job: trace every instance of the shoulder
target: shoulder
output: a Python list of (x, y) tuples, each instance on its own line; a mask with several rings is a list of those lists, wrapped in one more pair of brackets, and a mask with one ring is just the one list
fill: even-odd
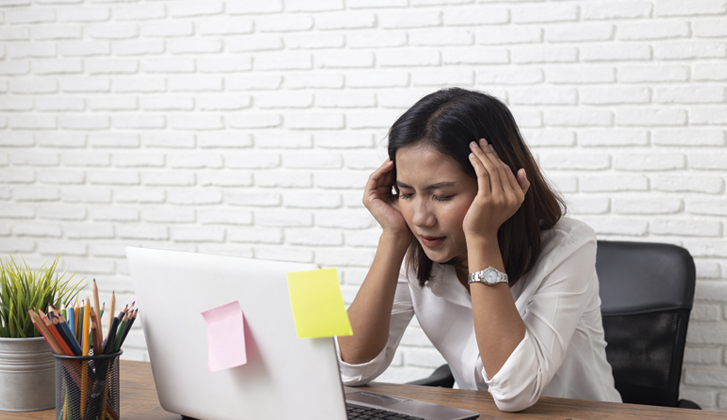
[(552, 267), (561, 263), (577, 251), (587, 249), (587, 255), (592, 256), (595, 264), (596, 236), (592, 228), (584, 222), (566, 217), (562, 217), (552, 228), (542, 232), (541, 236), (542, 240), (542, 246), (540, 255), (538, 257), (539, 263)]

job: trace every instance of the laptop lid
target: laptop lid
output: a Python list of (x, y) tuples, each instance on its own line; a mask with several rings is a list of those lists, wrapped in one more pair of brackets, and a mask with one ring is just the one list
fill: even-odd
[[(165, 410), (185, 416), (207, 420), (252, 419), (342, 420), (347, 418), (335, 347), (331, 338), (301, 339), (297, 337), (287, 286), (287, 272), (316, 269), (315, 265), (145, 249), (128, 247), (127, 256), (136, 290), (138, 306), (143, 308), (142, 323), (160, 404)], [(208, 372), (207, 330), (202, 312), (237, 300), (243, 310), (247, 361), (245, 365), (215, 372)]]

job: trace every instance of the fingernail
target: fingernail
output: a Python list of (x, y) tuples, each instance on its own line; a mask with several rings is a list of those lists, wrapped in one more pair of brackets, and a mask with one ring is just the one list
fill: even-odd
[(489, 145), (490, 150), (494, 152), (495, 150), (493, 145)]
[(470, 144), (470, 148), (471, 147), (473, 148), (478, 146), (476, 142), (474, 141), (473, 140)]
[(486, 140), (484, 139), (480, 139), (480, 143), (483, 145), (487, 145), (488, 144)]

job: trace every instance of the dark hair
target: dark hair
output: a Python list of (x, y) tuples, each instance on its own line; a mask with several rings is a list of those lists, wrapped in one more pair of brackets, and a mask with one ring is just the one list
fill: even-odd
[[(424, 97), (402, 115), (391, 127), (388, 137), (388, 153), (391, 160), (395, 162), (397, 149), (421, 143), (425, 143), (459, 164), (464, 173), (477, 177), (468, 157), (470, 153), (469, 142), (484, 138), (494, 147), (501, 160), (516, 173), (521, 168), (525, 169), (530, 185), (521, 206), (514, 215), (501, 226), (498, 232), (498, 243), (511, 286), (533, 267), (541, 250), (541, 232), (553, 227), (565, 212), (565, 201), (549, 187), (524, 141), (509, 109), (498, 99), (483, 93), (456, 88), (450, 88), (435, 92)], [(426, 255), (418, 241), (413, 237), (406, 262), (416, 273), (420, 285), (424, 285), (430, 277), (433, 263)]]

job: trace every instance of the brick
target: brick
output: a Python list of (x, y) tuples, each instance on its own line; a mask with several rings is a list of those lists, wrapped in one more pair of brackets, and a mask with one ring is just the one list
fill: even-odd
[(273, 0), (262, 2), (255, 0), (242, 0), (240, 1), (229, 2), (227, 5), (227, 12), (231, 15), (244, 14), (242, 15), (253, 14), (261, 14), (281, 12), (283, 9), (282, 0)]
[(82, 147), (86, 147), (86, 138), (84, 134), (70, 133), (39, 133), (35, 135), (39, 146), (44, 147), (73, 148)]
[(523, 137), (528, 145), (531, 147), (566, 146), (571, 146), (575, 145), (575, 133), (569, 130), (545, 128), (547, 129), (538, 130), (522, 131)]
[(597, 176), (580, 176), (579, 183), (581, 191), (590, 193), (599, 192), (639, 191), (648, 191), (649, 187), (649, 182), (646, 176), (605, 175)]
[(311, 177), (309, 173), (301, 172), (279, 172), (262, 172), (254, 174), (255, 185), (267, 188), (279, 187), (288, 188), (310, 188), (312, 185)]
[(651, 16), (653, 6), (651, 2), (645, 1), (621, 1), (617, 2), (586, 2), (581, 5), (581, 16), (584, 20), (619, 19), (625, 19), (646, 18)]
[(708, 170), (723, 170), (727, 169), (727, 161), (724, 157), (724, 153), (708, 153), (704, 154), (700, 153), (692, 153), (688, 155), (688, 167), (693, 169)]
[(722, 125), (727, 123), (727, 110), (722, 107), (714, 107), (710, 108), (704, 107), (699, 108), (692, 108), (689, 116), (690, 118), (690, 123), (696, 125)]
[(622, 218), (617, 219), (603, 218), (594, 219), (589, 218), (585, 222), (596, 232), (597, 235), (612, 235), (635, 236), (639, 237), (646, 235), (648, 228), (648, 221)]
[(138, 37), (139, 33), (138, 26), (129, 24), (113, 25), (106, 24), (104, 25), (92, 26), (86, 29), (86, 33), (92, 38), (99, 39), (126, 39)]
[(686, 125), (687, 121), (687, 114), (686, 110), (680, 109), (644, 109), (634, 108), (628, 109), (624, 108), (616, 109), (615, 120), (617, 125), (630, 126), (675, 126)]
[(141, 71), (145, 73), (155, 74), (156, 73), (191, 73), (195, 71), (195, 61), (192, 59), (186, 59), (174, 58), (172, 59), (155, 59), (145, 60), (142, 62)]
[(67, 203), (111, 203), (111, 189), (95, 187), (69, 187), (62, 189), (61, 194), (62, 200)]
[(476, 34), (478, 44), (485, 45), (513, 44), (530, 43), (538, 43), (542, 42), (543, 36), (543, 31), (540, 27), (526, 26), (508, 26), (502, 27), (497, 26), (493, 27), (488, 27), (478, 28)]
[(501, 84), (510, 85), (523, 85), (541, 83), (544, 79), (543, 70), (535, 68), (503, 68), (501, 69), (495, 68), (483, 70), (477, 72), (477, 78), (478, 84), (493, 84), (497, 85)]
[(376, 53), (376, 60), (378, 65), (382, 67), (423, 66), (438, 66), (441, 62), (441, 60), (439, 52), (434, 50), (420, 50), (412, 50), (380, 51)]
[(114, 206), (94, 206), (94, 208), (89, 209), (89, 216), (91, 220), (100, 221), (136, 222), (139, 222), (139, 210), (134, 208), (129, 208)]
[(201, 35), (239, 35), (253, 33), (253, 20), (246, 20), (234, 19), (236, 20), (219, 21), (219, 20), (204, 22), (200, 22), (195, 25), (198, 33)]
[(212, 171), (208, 173), (204, 172), (200, 173), (200, 172), (197, 173), (198, 177), (197, 182), (199, 186), (243, 187), (248, 187), (253, 185), (252, 172), (244, 172), (236, 171), (220, 173), (219, 171)]
[[(541, 127), (543, 124), (543, 117), (541, 111), (525, 108), (511, 107), (511, 111), (519, 127), (522, 128)], [(557, 119), (557, 121), (564, 122), (568, 122), (567, 119)]]
[(512, 104), (525, 105), (574, 105), (577, 101), (577, 90), (572, 88), (546, 87), (515, 88), (510, 90), (510, 101)]
[(355, 148), (369, 148), (374, 146), (374, 134), (363, 132), (343, 132), (327, 133), (322, 132), (314, 134), (315, 146), (323, 148), (342, 148), (346, 149)]
[(285, 44), (287, 48), (291, 50), (306, 49), (319, 49), (342, 48), (345, 44), (345, 36), (338, 34), (326, 34), (322, 35), (315, 33), (317, 34), (303, 34), (287, 35), (285, 38)]
[(74, 7), (70, 8), (57, 8), (58, 21), (63, 22), (100, 22), (109, 20), (111, 16), (111, 10), (107, 7)]
[(86, 210), (84, 207), (66, 206), (42, 206), (38, 208), (38, 215), (40, 219), (57, 220), (84, 220), (86, 217)]
[(111, 79), (87, 78), (84, 79), (61, 79), (61, 90), (66, 93), (108, 93), (111, 89)]
[(365, 231), (351, 231), (345, 232), (345, 244), (350, 247), (360, 247), (375, 248), (378, 244), (380, 233), (378, 230), (373, 231), (367, 230)]
[(375, 62), (373, 53), (369, 52), (363, 52), (350, 51), (346, 52), (342, 52), (320, 53), (315, 55), (315, 67), (320, 68), (369, 68), (373, 67)]
[(527, 47), (511, 48), (511, 54), (513, 63), (521, 64), (536, 63), (576, 62), (578, 54), (577, 48), (571, 47), (545, 46), (539, 47)]
[(404, 87), (408, 86), (409, 80), (409, 74), (405, 71), (372, 71), (370, 72), (349, 74), (346, 78), (346, 85), (353, 88), (383, 88)]
[(584, 170), (597, 170), (608, 169), (610, 166), (610, 155), (605, 155), (562, 153), (556, 154), (540, 154), (540, 165), (546, 169)]
[(220, 53), (223, 49), (223, 44), (222, 40), (210, 39), (175, 39), (167, 41), (168, 50), (173, 54), (205, 54)]
[[(34, 102), (31, 98), (23, 97), (13, 97), (11, 98), (0, 98), (0, 111), (29, 111), (33, 109), (33, 102)], [(83, 102), (81, 99), (81, 103)]]
[(253, 75), (242, 77), (226, 77), (224, 81), (225, 87), (227, 91), (268, 90), (277, 90), (282, 85), (282, 77), (278, 75), (273, 75), (263, 74), (261, 75)]
[(685, 158), (683, 154), (663, 153), (658, 153), (642, 154), (633, 153), (629, 154), (623, 154), (615, 155), (613, 159), (613, 166), (615, 170), (634, 171), (666, 171), (671, 170), (684, 169), (685, 165)]
[(344, 118), (343, 114), (335, 113), (310, 113), (289, 113), (285, 119), (285, 126), (290, 129), (339, 129), (344, 127)]
[(201, 153), (197, 152), (193, 154), (182, 154), (172, 153), (167, 156), (167, 162), (169, 167), (175, 169), (190, 169), (213, 168), (222, 168), (222, 156), (218, 154)]
[(225, 161), (226, 167), (234, 169), (271, 169), (280, 167), (281, 163), (280, 156), (275, 153), (264, 153), (257, 152), (253, 153), (243, 153), (225, 154)]
[(82, 38), (82, 28), (79, 26), (57, 25), (40, 25), (32, 27), (32, 31), (33, 39), (38, 40), (53, 40), (76, 39)]
[(195, 209), (175, 208), (146, 208), (141, 210), (141, 218), (144, 222), (155, 223), (194, 223), (196, 219)]
[(58, 153), (50, 152), (32, 151), (34, 152), (24, 152), (20, 151), (18, 152), (14, 152), (10, 154), (10, 162), (15, 166), (58, 166), (59, 162), (60, 162)]
[(268, 192), (264, 192), (257, 190), (253, 190), (245, 189), (247, 190), (235, 191), (225, 191), (224, 195), (225, 203), (232, 205), (266, 207), (278, 207), (281, 203), (281, 197), (279, 193)]
[(340, 169), (343, 165), (342, 157), (338, 154), (326, 153), (298, 153), (294, 154), (284, 154), (282, 162), (284, 168), (295, 169)]
[(392, 125), (400, 115), (400, 111), (377, 111), (371, 112), (350, 113), (347, 117), (347, 127), (353, 129), (370, 129), (377, 128), (386, 129)]
[(340, 13), (328, 13), (313, 17), (315, 20), (315, 27), (320, 30), (360, 29), (371, 28), (375, 27), (376, 23), (376, 18), (374, 14), (364, 13), (355, 13), (344, 12)]
[(74, 116), (70, 116), (60, 115), (58, 119), (59, 126), (64, 129), (75, 130), (101, 130), (110, 128), (111, 124), (109, 116), (97, 116), (93, 115), (89, 116), (82, 115)]
[(56, 224), (44, 224), (32, 223), (28, 224), (18, 223), (13, 224), (13, 232), (14, 236), (22, 237), (26, 236), (33, 237), (55, 237), (57, 238), (62, 236), (62, 230), (60, 225)]
[(118, 129), (161, 129), (166, 127), (166, 120), (164, 116), (160, 115), (119, 115), (113, 117), (113, 126)]
[(246, 36), (234, 38), (231, 38), (226, 42), (228, 51), (234, 53), (268, 51), (282, 50), (284, 46), (282, 38), (275, 36), (270, 36), (256, 35), (254, 36)]
[(407, 45), (407, 33), (403, 31), (399, 32), (390, 31), (372, 32), (357, 33), (353, 32), (346, 35), (346, 46), (351, 49), (370, 48), (380, 48), (403, 47)]
[(231, 256), (239, 258), (254, 258), (254, 252), (251, 246), (237, 246), (224, 243), (222, 244), (198, 244), (196, 247), (197, 251), (201, 253), (216, 255)]
[(35, 217), (35, 208), (30, 206), (12, 206), (7, 205), (0, 207), (0, 217), (4, 218), (13, 219), (31, 219)]
[(676, 21), (655, 21), (653, 22), (643, 21), (631, 23), (623, 23), (618, 25), (617, 34), (617, 39), (626, 41), (641, 40), (649, 40), (679, 38), (688, 37), (690, 32), (688, 23)]
[(321, 209), (330, 209), (341, 208), (342, 204), (342, 199), (340, 194), (322, 193), (313, 193), (309, 192), (301, 193), (294, 193), (286, 193), (283, 197), (283, 203), (285, 207), (292, 208)]
[(434, 71), (430, 70), (420, 70), (411, 72), (411, 80), (413, 86), (470, 86), (474, 85), (475, 76), (473, 71), (466, 69), (444, 70), (439, 69)]
[(124, 224), (122, 225), (117, 225), (116, 231), (117, 235), (120, 239), (130, 239), (153, 240), (165, 240), (169, 239), (168, 227), (164, 226), (146, 225), (148, 224), (140, 225)]
[(618, 78), (622, 83), (662, 82), (688, 81), (689, 69), (687, 66), (675, 65), (649, 65), (647, 66), (627, 66), (623, 67), (618, 70)]
[(344, 10), (344, 0), (320, 0), (313, 2), (306, 0), (288, 0), (286, 3), (286, 12), (312, 12), (333, 11)]
[(65, 152), (61, 153), (61, 161), (64, 166), (80, 166), (101, 167), (110, 166), (111, 162), (111, 154), (106, 152), (84, 151), (73, 151), (69, 152)]
[(606, 197), (578, 196), (573, 196), (568, 199), (568, 212), (577, 215), (582, 215), (605, 214), (609, 212), (610, 208), (610, 200)]
[(112, 42), (112, 50), (115, 55), (122, 56), (149, 55), (156, 55), (164, 53), (165, 49), (165, 44), (164, 40), (146, 39), (147, 40), (116, 41)]
[(221, 133), (215, 133), (200, 133), (197, 137), (200, 148), (247, 148), (253, 145), (252, 134)]
[(380, 27), (386, 29), (405, 29), (425, 27), (440, 26), (442, 21), (440, 12), (436, 11), (423, 11), (411, 12), (404, 13), (378, 13), (378, 22)]
[(312, 246), (339, 246), (343, 245), (343, 233), (336, 230), (310, 229), (286, 229), (285, 233), (286, 243), (293, 245)]
[(169, 172), (150, 172), (142, 173), (142, 184), (150, 186), (190, 186), (195, 184), (195, 177), (193, 173), (179, 172), (181, 171)]
[(691, 41), (675, 41), (667, 43), (654, 45), (654, 58), (668, 60), (696, 59), (703, 58), (722, 58), (727, 57), (727, 45), (723, 42)]
[(31, 9), (8, 10), (4, 13), (8, 24), (32, 24), (48, 22), (52, 22), (56, 20), (56, 16), (55, 9), (49, 8), (29, 8)]
[(198, 110), (209, 111), (218, 111), (222, 110), (229, 111), (239, 110), (249, 108), (252, 104), (252, 97), (245, 95), (236, 95), (212, 96), (204, 95), (206, 96), (199, 97), (197, 101)]
[(486, 6), (475, 8), (465, 8), (461, 7), (455, 8), (449, 8), (443, 11), (443, 22), (445, 26), (477, 26), (493, 24), (503, 24), (509, 22), (509, 9), (502, 7), (494, 7)]
[[(431, 92), (428, 90), (416, 90), (412, 89), (400, 90), (389, 89), (389, 90), (382, 91), (377, 94), (378, 103), (379, 107), (388, 108), (408, 109), (419, 100)], [(387, 112), (377, 111), (369, 117), (362, 113), (349, 115), (350, 127), (354, 127), (354, 121), (358, 126), (362, 123), (366, 124), (368, 119), (375, 124), (371, 127), (380, 127), (382, 123), (387, 124), (386, 129), (400, 115), (399, 111), (393, 112)]]
[(37, 75), (71, 74), (83, 73), (83, 62), (79, 60), (37, 60), (33, 62), (33, 73)]
[[(366, 267), (370, 266), (373, 259), (374, 251), (366, 251), (359, 249), (352, 250), (335, 248), (333, 249), (327, 249), (324, 251), (316, 253), (316, 263), (325, 266), (339, 266), (362, 267)], [(441, 361), (440, 365), (445, 362)]]
[(702, 63), (698, 63), (694, 65), (694, 69), (692, 75), (692, 80), (705, 81), (718, 81), (727, 80), (727, 65), (722, 64)]
[(710, 369), (699, 369), (687, 368), (684, 372), (684, 384), (718, 387), (723, 387), (727, 386), (727, 369), (712, 368)]
[(252, 225), (252, 212), (238, 209), (200, 209), (198, 212), (199, 223), (204, 224), (216, 224), (239, 225)]
[(37, 178), (39, 182), (51, 184), (81, 184), (85, 183), (85, 174), (83, 171), (67, 170), (45, 170), (41, 171), (37, 171)]
[(581, 109), (546, 110), (544, 113), (544, 121), (546, 125), (561, 126), (611, 126), (613, 122), (613, 116), (611, 112), (606, 110), (592, 109), (581, 108)]
[(721, 103), (725, 101), (725, 88), (719, 89), (713, 87), (672, 87), (668, 88), (656, 88), (654, 100), (657, 103)]
[(138, 61), (136, 60), (115, 60), (117, 59), (102, 60), (94, 59), (85, 61), (85, 68), (88, 74), (92, 75), (105, 74), (132, 74), (137, 72), (139, 68)]
[(65, 237), (69, 239), (109, 239), (114, 238), (114, 226), (106, 224), (94, 224), (85, 223), (81, 224), (64, 224), (64, 229)]
[(647, 60), (651, 59), (652, 54), (650, 45), (631, 43), (624, 43), (622, 44), (604, 44), (583, 46), (579, 48), (580, 52), (580, 60), (588, 62), (591, 61), (614, 61), (637, 60)]
[(690, 318), (691, 320), (706, 321), (718, 321), (721, 319), (720, 308), (718, 305), (710, 304), (695, 304), (692, 312)]
[(96, 111), (123, 111), (138, 110), (138, 102), (136, 97), (114, 96), (97, 96), (86, 99), (89, 109)]
[(90, 171), (88, 174), (88, 180), (90, 184), (101, 185), (140, 185), (140, 176), (138, 172), (120, 171)]
[(377, 8), (387, 8), (406, 7), (408, 4), (407, 0), (347, 0), (347, 6), (352, 9)]
[(272, 228), (265, 228), (251, 227), (249, 228), (234, 228), (228, 229), (228, 237), (231, 242), (236, 243), (250, 243), (273, 244), (283, 244), (283, 233), (282, 229)]
[[(721, 258), (727, 257), (727, 247), (724, 241), (719, 239), (698, 239), (684, 241), (684, 247), (689, 250), (693, 257), (723, 257)], [(712, 300), (719, 299), (724, 302), (721, 292), (722, 291), (710, 290), (714, 295), (710, 297), (701, 296), (703, 292), (696, 291), (695, 299), (699, 295), (699, 299), (708, 300)]]
[(313, 252), (305, 250), (294, 249), (277, 247), (273, 248), (265, 248), (257, 246), (254, 249), (255, 258), (270, 260), (276, 260), (288, 262), (294, 262), (313, 263)]
[(37, 111), (83, 111), (85, 107), (84, 100), (80, 98), (48, 97), (50, 98), (40, 98), (36, 99), (35, 103)]
[(216, 130), (224, 128), (223, 116), (217, 115), (174, 115), (169, 117), (170, 127), (175, 130)]
[[(17, 129), (46, 130), (52, 130), (57, 128), (56, 118), (52, 116), (31, 116), (18, 115), (9, 117), (10, 128)], [(0, 144), (4, 143), (4, 139), (0, 139)], [(12, 141), (17, 138), (14, 138), (9, 139)]]
[(613, 67), (590, 66), (581, 66), (575, 67), (558, 67), (545, 70), (545, 77), (548, 82), (556, 84), (583, 84), (606, 83), (612, 83), (616, 81), (615, 70)]
[(194, 109), (194, 98), (189, 96), (147, 96), (141, 97), (141, 101), (140, 105), (142, 110), (150, 110), (154, 111), (165, 110), (169, 111), (174, 110), (190, 110)]
[(126, 189), (116, 188), (114, 191), (114, 198), (116, 202), (127, 203), (149, 203), (158, 204), (164, 202), (166, 198), (164, 190), (147, 189), (149, 188), (144, 189), (136, 187), (132, 189)]
[(663, 235), (684, 236), (718, 237), (722, 235), (722, 223), (718, 221), (708, 220), (671, 220), (659, 218), (650, 222), (650, 232), (653, 234)]
[(721, 178), (715, 177), (683, 176), (663, 176), (655, 177), (652, 181), (652, 188), (657, 191), (674, 192), (692, 192), (716, 194), (723, 192), (724, 188), (724, 182)]
[(652, 140), (654, 144), (662, 146), (723, 146), (725, 143), (725, 132), (717, 129), (698, 129), (692, 128), (687, 130), (654, 130), (652, 136)]
[(722, 37), (727, 36), (727, 27), (725, 24), (724, 19), (714, 19), (712, 20), (700, 20), (691, 22), (691, 26), (694, 36), (699, 37)]
[(619, 104), (645, 104), (651, 102), (651, 92), (649, 88), (641, 87), (617, 86), (609, 86), (607, 87), (585, 87), (579, 89), (579, 100), (581, 104), (596, 105)]
[(409, 44), (413, 46), (466, 46), (473, 45), (475, 37), (473, 31), (462, 29), (449, 29), (443, 28), (434, 32), (430, 30), (421, 30), (411, 31), (408, 33), (409, 39)]
[(617, 214), (672, 214), (680, 212), (683, 208), (681, 199), (660, 197), (638, 198), (621, 198), (619, 197), (612, 200), (613, 211)]
[(311, 213), (307, 212), (303, 212), (298, 210), (294, 211), (276, 211), (268, 210), (263, 212), (259, 211), (254, 211), (254, 219), (257, 225), (264, 227), (308, 227), (313, 225), (313, 217)]
[(567, 4), (558, 5), (554, 4), (549, 4), (546, 8), (539, 5), (535, 6), (521, 6), (511, 7), (511, 21), (514, 23), (528, 23), (553, 22), (574, 21), (578, 19), (578, 9), (577, 5)]
[(177, 77), (170, 79), (168, 83), (169, 91), (174, 92), (217, 92), (223, 90), (223, 80), (221, 77), (213, 76), (186, 76), (184, 77)]
[(15, 79), (10, 81), (9, 89), (12, 93), (25, 94), (57, 93), (58, 89), (57, 81), (44, 79), (38, 80), (23, 80)]
[(560, 24), (546, 28), (545, 35), (545, 41), (554, 43), (561, 42), (578, 42), (601, 41), (611, 40), (614, 32), (614, 28), (612, 24), (608, 23), (579, 23), (575, 24)]
[(203, 2), (199, 1), (198, 2), (172, 3), (169, 6), (169, 15), (176, 18), (183, 17), (192, 17), (209, 16), (221, 14), (224, 10), (224, 4), (221, 2), (207, 1)]
[(9, 62), (0, 62), (0, 75), (24, 75), (30, 73), (30, 63), (26, 61), (13, 61)]
[(229, 127), (245, 129), (258, 128), (271, 128), (280, 126), (282, 122), (281, 116), (276, 114), (249, 114), (245, 115), (240, 115), (230, 116), (225, 119)]
[(263, 109), (274, 109), (297, 108), (310, 108), (313, 104), (313, 95), (309, 93), (287, 93), (283, 94), (279, 93), (266, 93), (255, 95), (255, 103), (258, 108)]
[(711, 14), (724, 14), (727, 10), (727, 1), (723, 0), (693, 0), (687, 5), (683, 2), (676, 0), (662, 0), (655, 3), (654, 12), (654, 16), (687, 16)]
[(314, 186), (325, 189), (355, 189), (360, 190), (365, 184), (369, 173), (361, 172), (362, 173), (354, 172), (346, 172), (332, 176), (326, 173), (320, 174), (314, 174)]
[(46, 240), (38, 243), (38, 251), (40, 254), (59, 255), (71, 255), (82, 256), (87, 254), (86, 244), (63, 241), (52, 240)]
[(14, 188), (12, 192), (12, 196), (16, 202), (27, 202), (25, 201), (35, 202), (58, 201), (60, 198), (59, 190), (57, 188), (37, 187), (24, 187), (20, 189)]
[(321, 92), (316, 94), (315, 99), (316, 106), (323, 108), (370, 108), (376, 106), (376, 97), (373, 93), (339, 92)]
[(116, 7), (113, 11), (113, 16), (115, 20), (120, 21), (152, 20), (165, 18), (167, 15), (165, 5), (161, 4), (150, 4), (148, 5), (138, 5), (122, 6)]
[(649, 136), (647, 131), (639, 130), (629, 130), (621, 129), (619, 130), (612, 129), (608, 130), (599, 130), (585, 131), (578, 134), (578, 143), (582, 146), (588, 147), (613, 146), (647, 146), (649, 141)]
[(178, 149), (195, 148), (195, 138), (194, 134), (180, 133), (157, 133), (155, 134), (142, 134), (141, 137), (142, 145), (145, 147), (156, 148), (154, 147), (165, 148), (176, 148)]
[[(141, 34), (146, 37), (174, 37), (191, 36), (194, 32), (194, 24), (191, 22), (176, 22), (172, 23), (146, 23), (141, 25)], [(240, 22), (241, 27), (245, 26), (244, 22)]]
[(263, 149), (277, 148), (294, 149), (310, 148), (313, 146), (312, 135), (308, 133), (292, 132), (276, 132), (266, 133), (263, 132), (255, 134), (255, 144), (258, 148)]
[(285, 32), (304, 31), (312, 29), (313, 25), (313, 20), (310, 16), (300, 15), (287, 15), (286, 14), (273, 16), (256, 18), (256, 29), (260, 32), (264, 33), (269, 32)]

